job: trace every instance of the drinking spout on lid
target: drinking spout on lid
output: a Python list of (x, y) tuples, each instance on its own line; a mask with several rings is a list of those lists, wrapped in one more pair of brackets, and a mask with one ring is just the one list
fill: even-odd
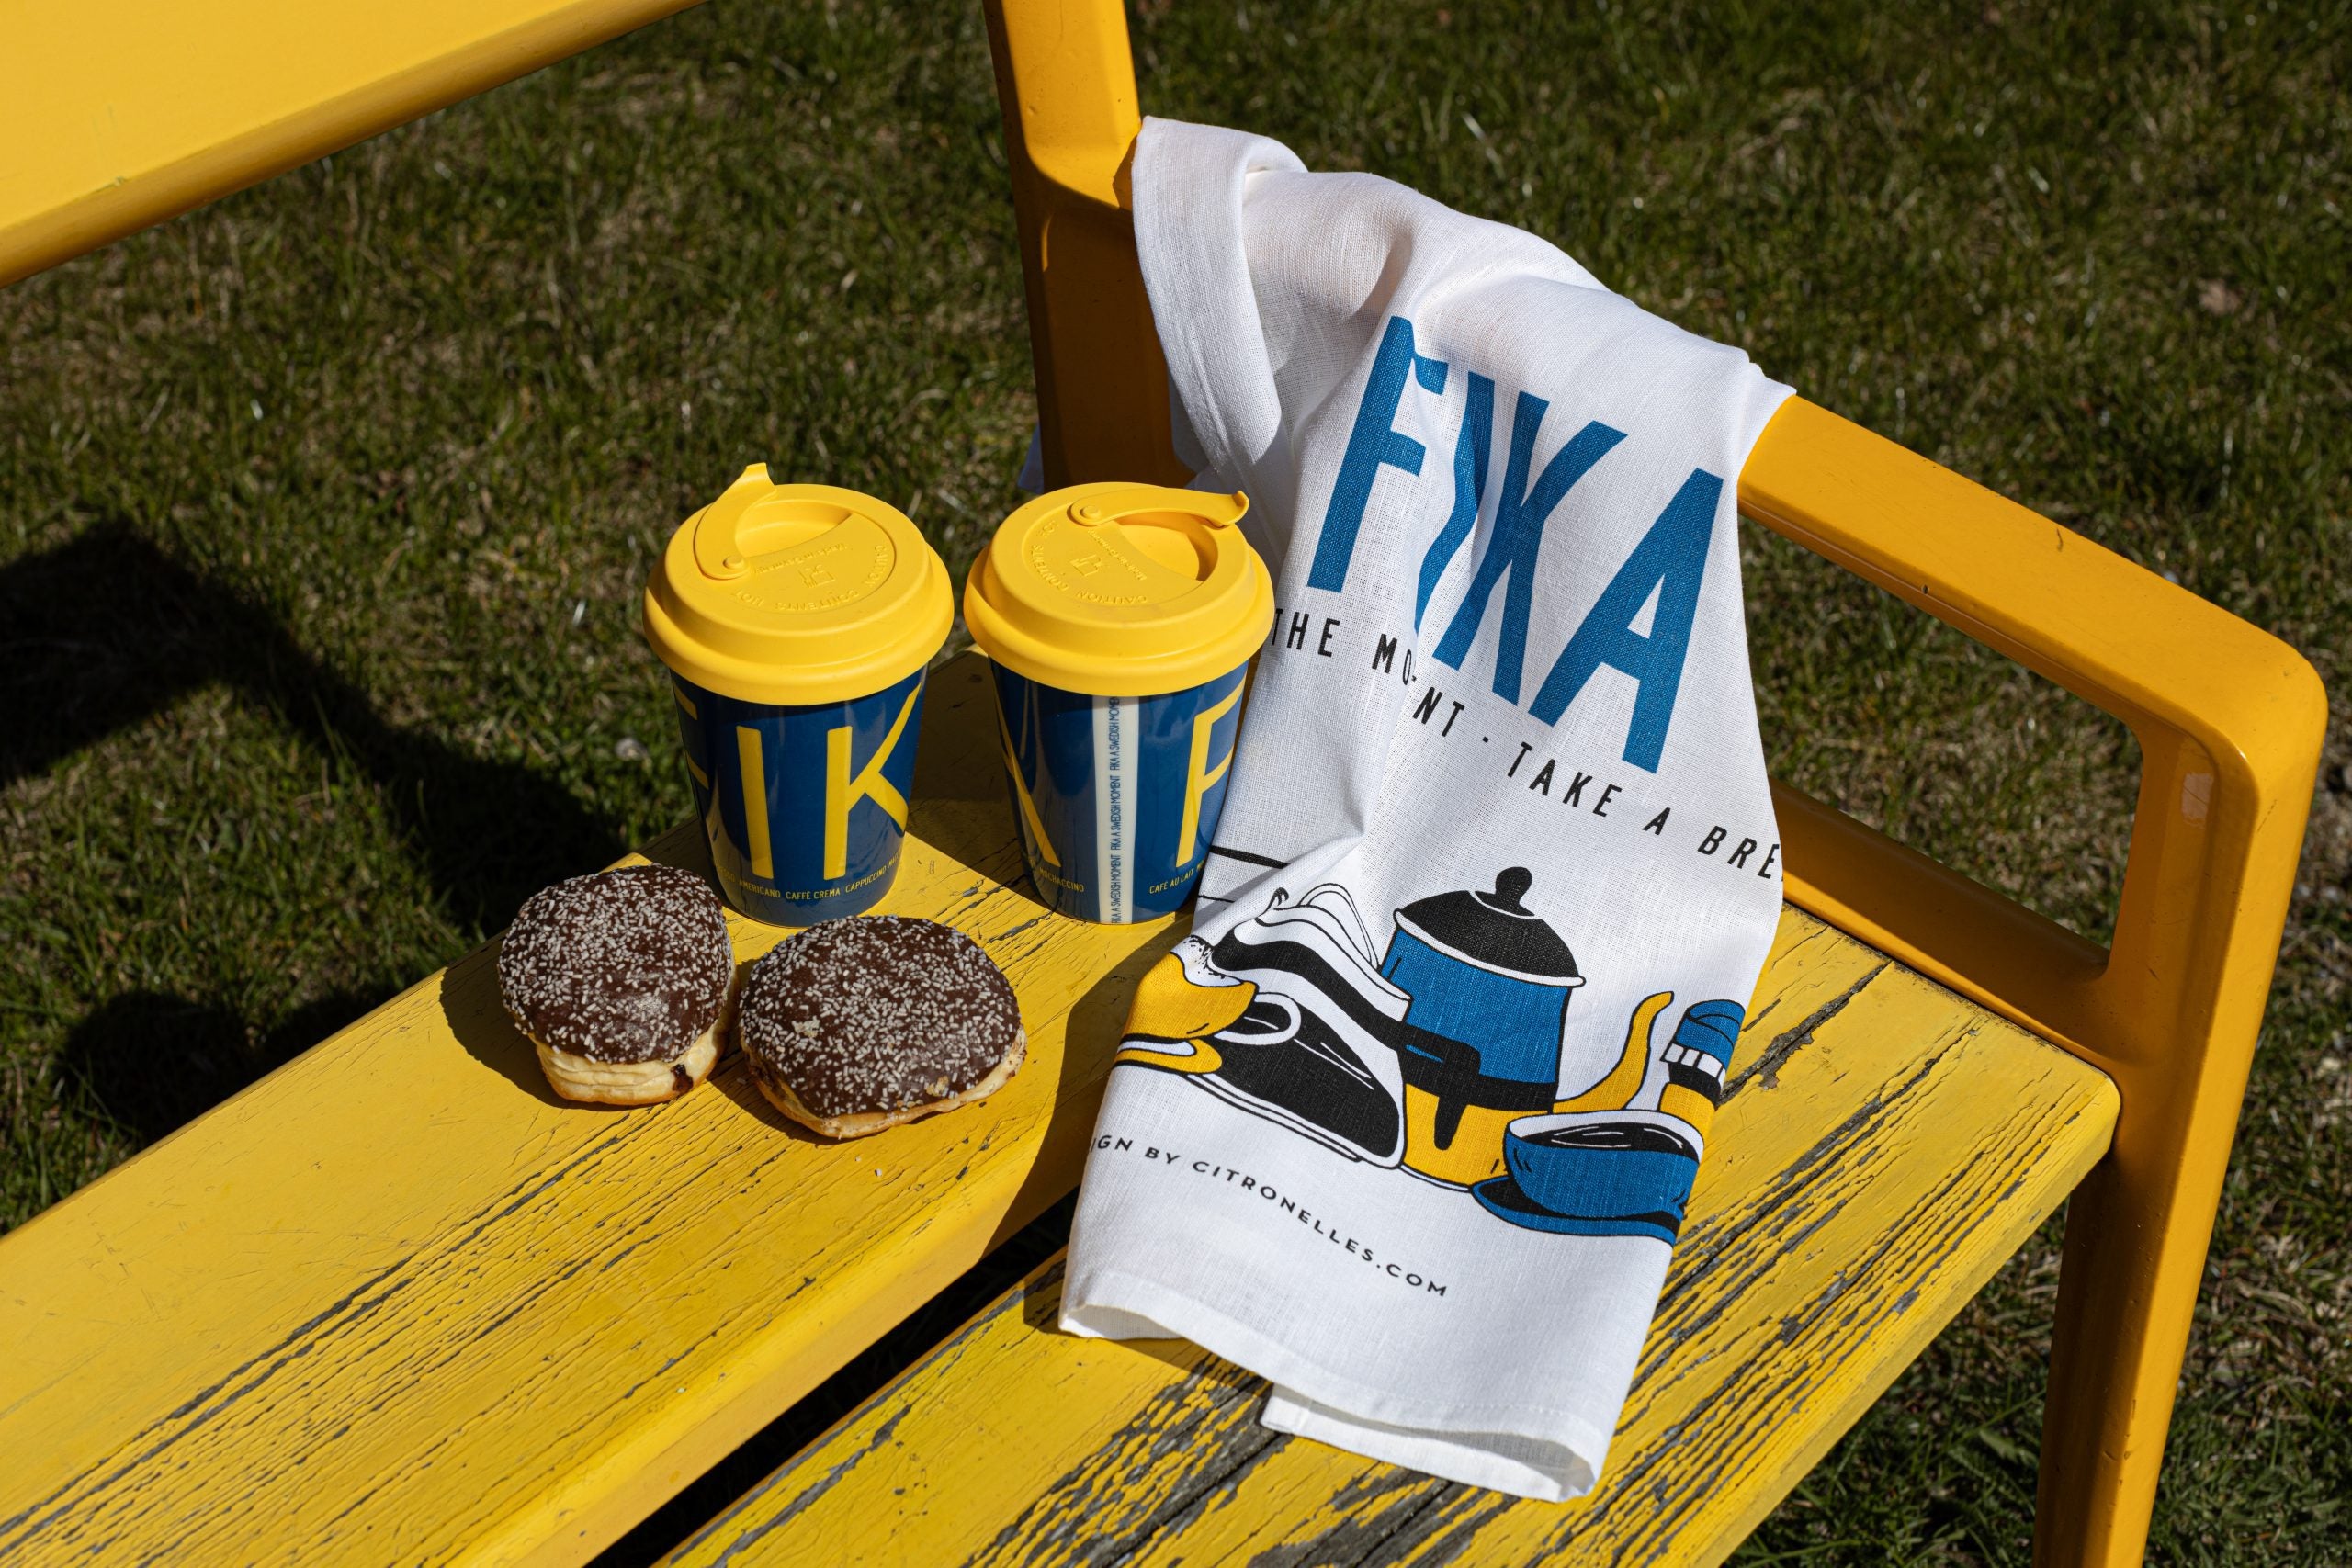
[(694, 522), (694, 553), (696, 565), (704, 576), (719, 581), (741, 576), (748, 569), (748, 560), (737, 545), (737, 532), (746, 510), (775, 488), (765, 463), (750, 464), (722, 495), (705, 508)]
[(1238, 524), (1248, 511), (1250, 502), (1246, 492), (1237, 491), (1227, 495), (1220, 496), (1205, 492), (1191, 492), (1204, 496), (1203, 500), (1195, 503), (1197, 514), (1213, 526), (1231, 526)]
[(821, 487), (776, 485), (764, 463), (748, 466), (728, 490), (692, 520), (694, 556), (698, 570), (708, 580), (726, 581), (751, 574), (761, 562), (781, 555), (859, 515), (855, 494)]

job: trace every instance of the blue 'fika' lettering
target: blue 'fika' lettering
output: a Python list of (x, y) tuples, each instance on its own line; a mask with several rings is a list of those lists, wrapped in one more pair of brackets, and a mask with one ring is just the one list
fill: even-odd
[[(1604, 664), (1632, 678), (1638, 685), (1623, 756), (1627, 763), (1656, 773), (1679, 694), (1723, 479), (1695, 468), (1617, 571), (1553, 664), (1528, 708), (1532, 717), (1555, 726)], [(1518, 703), (1544, 529), (1567, 491), (1626, 436), (1604, 423), (1589, 422), (1557, 450), (1531, 485), (1533, 449), (1549, 403), (1523, 390), (1517, 395), (1510, 455), (1493, 526), (1466, 592), (1433, 652), (1434, 658), (1458, 671), (1478, 637), (1495, 588), (1507, 579), (1492, 690), (1508, 702)], [(1325, 513), (1307, 585), (1335, 592), (1343, 590), (1373, 486), (1384, 467), (1419, 477), (1427, 448), (1395, 427), (1408, 379), (1437, 395), (1445, 392), (1450, 366), (1417, 352), (1412, 321), (1394, 315), (1387, 321)], [(1453, 455), (1454, 494), (1451, 513), (1420, 560), (1414, 624), (1418, 631), (1439, 581), (1474, 532), (1484, 503), (1491, 457), (1496, 383), (1470, 371), (1464, 415)], [(1657, 603), (1646, 634), (1634, 626), (1655, 593)]]
[(1623, 433), (1595, 421), (1588, 423), (1553, 456), (1531, 488), (1528, 479), (1535, 439), (1549, 406), (1546, 400), (1521, 390), (1516, 402), (1510, 453), (1494, 525), (1469, 588), (1432, 656), (1451, 668), (1460, 669), (1482, 625), (1494, 586), (1509, 576), (1492, 686), (1496, 694), (1515, 705), (1518, 701), (1536, 564), (1545, 524), (1569, 489), (1624, 437)]
[(1418, 477), (1426, 450), (1422, 444), (1393, 428), (1408, 374), (1430, 393), (1442, 393), (1447, 382), (1448, 364), (1416, 354), (1413, 323), (1399, 315), (1389, 319), (1358, 410), (1325, 516), (1308, 581), (1311, 588), (1342, 591), (1366, 506), (1379, 469), (1387, 466)]
[(1489, 378), (1472, 371), (1468, 374), (1465, 412), (1456, 444), (1454, 462), (1455, 489), (1453, 512), (1426, 554), (1419, 571), (1414, 623), (1417, 632), (1436, 585), (1459, 547), (1471, 534), (1483, 503), (1489, 467), (1495, 383)]
[[(1647, 771), (1657, 772), (1679, 691), (1723, 481), (1714, 475), (1695, 468), (1609, 583), (1546, 676), (1529, 710), (1545, 725), (1556, 724), (1602, 663), (1634, 678), (1639, 685), (1623, 759)], [(1649, 633), (1644, 637), (1632, 624), (1654, 591), (1658, 595)]]

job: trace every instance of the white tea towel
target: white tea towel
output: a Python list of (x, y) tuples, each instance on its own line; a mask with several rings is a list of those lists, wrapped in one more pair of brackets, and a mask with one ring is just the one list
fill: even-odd
[(1150, 120), (1133, 171), (1138, 250), (1199, 486), (1250, 493), (1250, 535), (1275, 574), (1280, 611), (1259, 666), (1193, 934), (1141, 984), (1090, 1153), (1066, 1283), (1064, 1326), (1086, 1336), (1182, 1336), (1272, 1380), (1266, 1424), (1440, 1475), (1548, 1500), (1585, 1492), (1600, 1475), (1781, 902), (1778, 841), (1749, 682), (1736, 527), (1736, 475), (1786, 391), (1735, 350), (1684, 333), (1611, 292), (1555, 246), (1365, 175), (1312, 175), (1281, 144), (1228, 130)]

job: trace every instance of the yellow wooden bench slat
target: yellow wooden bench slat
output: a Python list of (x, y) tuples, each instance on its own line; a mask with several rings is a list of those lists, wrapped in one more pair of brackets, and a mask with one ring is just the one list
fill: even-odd
[(1115, 1345), (1056, 1333), (1061, 1264), (1046, 1264), (676, 1552), (673, 1563), (1211, 1564), (1276, 1553), (1281, 1561), (1353, 1560), (1342, 1547), (1379, 1541), (1379, 1561), (1711, 1563), (1724, 1558), (2065, 1197), (2108, 1147), (2119, 1097), (2099, 1071), (1796, 910), (1786, 909), (1630, 1400), (1597, 1493), (1568, 1506), (1540, 1505), (1435, 1480), (1259, 1427), (1263, 1383), (1183, 1341)]
[(384, 5), (322, 5), (295, 0), (209, 0), (202, 5), (130, 0), (0, 0), (0, 285), (9, 282), (131, 231), (543, 66), (692, 4), (694, 0), (406, 0)]
[[(1073, 1186), (1133, 976), (1176, 939), (1174, 926), (1097, 927), (1057, 918), (1004, 882), (1020, 874), (980, 660), (968, 656), (933, 671), (908, 856), (888, 908), (946, 919), (981, 942), (1014, 981), (1032, 1038), (1024, 1070), (989, 1103), (860, 1142), (827, 1146), (770, 1112), (730, 1054), (709, 1086), (662, 1109), (616, 1111), (556, 1103), (500, 1005), (490, 949), (412, 989), (0, 1243), (0, 1561), (365, 1561), (577, 1562), (617, 1536)], [(700, 829), (689, 827), (655, 848), (661, 857), (697, 864)], [(781, 933), (735, 922), (738, 955), (763, 952)]]

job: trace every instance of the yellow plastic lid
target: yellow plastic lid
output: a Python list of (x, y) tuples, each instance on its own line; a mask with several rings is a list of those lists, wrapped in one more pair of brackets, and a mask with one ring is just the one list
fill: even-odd
[(1219, 678), (1247, 661), (1268, 635), (1274, 611), (1271, 575), (1236, 525), (1248, 510), (1248, 498), (1142, 484), (1094, 483), (1058, 490), (1027, 503), (1005, 520), (969, 573), (964, 597), (965, 619), (974, 639), (989, 656), (1028, 678), (1065, 690), (1105, 696), (1149, 695), (1179, 691)]
[(953, 621), (953, 595), (944, 563), (905, 514), (876, 498), (835, 486), (772, 483), (765, 465), (752, 465), (720, 497), (679, 525), (650, 579), (644, 596), (645, 634), (659, 658), (684, 679), (711, 691), (746, 701), (788, 705), (848, 701), (886, 689), (924, 665), (943, 644)]

